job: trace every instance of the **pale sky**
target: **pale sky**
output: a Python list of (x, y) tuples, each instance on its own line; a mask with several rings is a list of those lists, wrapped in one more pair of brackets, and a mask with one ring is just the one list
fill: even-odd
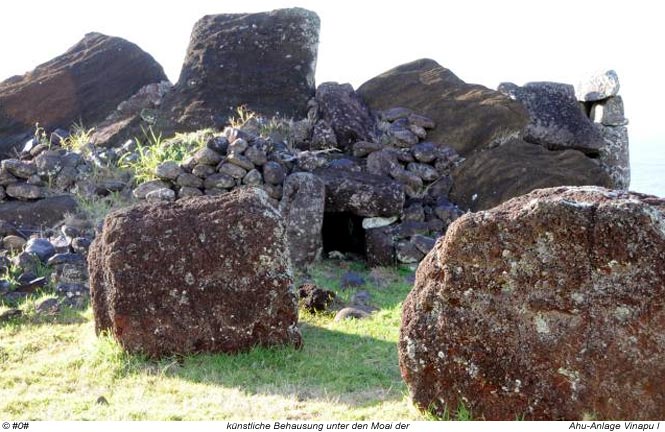
[(128, 1), (34, 0), (3, 2), (0, 18), (0, 80), (27, 71), (61, 53), (81, 39), (86, 32), (95, 31), (124, 38), (139, 45), (161, 63), (172, 82), (177, 80), (193, 24), (204, 14), (262, 11), (285, 7), (298, 6), (317, 11), (322, 21), (316, 83), (327, 81), (349, 82), (356, 88), (366, 80), (397, 65), (423, 57), (434, 59), (464, 80), (494, 88), (501, 82), (558, 81), (574, 84), (595, 70), (611, 68), (618, 72), (629, 124), (633, 161), (654, 154), (665, 162), (665, 136), (662, 104), (665, 100), (663, 43), (665, 38), (661, 9), (656, 1), (584, 1), (483, 1), (469, 0), (441, 1), (402, 0), (398, 1), (246, 0)]

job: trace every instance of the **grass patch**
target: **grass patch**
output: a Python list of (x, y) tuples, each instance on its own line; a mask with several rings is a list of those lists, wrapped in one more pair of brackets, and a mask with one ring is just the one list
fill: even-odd
[(166, 161), (173, 161), (177, 163), (181, 163), (199, 149), (205, 146), (207, 140), (215, 135), (212, 129), (205, 129), (189, 133), (177, 133), (174, 137), (167, 139), (163, 139), (161, 133), (156, 133), (150, 128), (144, 132), (145, 139), (135, 139), (137, 145), (136, 149), (137, 157), (132, 159), (128, 158), (132, 153), (129, 153), (121, 158), (118, 164), (120, 168), (128, 169), (132, 171), (137, 184), (156, 179), (155, 170), (158, 165)]
[(112, 211), (132, 205), (136, 202), (131, 195), (123, 194), (119, 192), (111, 192), (106, 196), (92, 195), (88, 196), (78, 195), (75, 196), (78, 204), (78, 209), (87, 220), (94, 226), (96, 226), (103, 221), (106, 216)]
[(72, 130), (70, 135), (62, 140), (61, 145), (64, 148), (70, 151), (78, 153), (84, 156), (88, 156), (91, 148), (91, 138), (95, 128), (87, 129), (80, 123), (76, 123), (72, 126)]
[(0, 326), (0, 417), (36, 420), (239, 420), (243, 419), (350, 420), (424, 420), (432, 418), (414, 409), (398, 369), (396, 342), (398, 338), (401, 303), (409, 291), (408, 270), (366, 269), (361, 265), (344, 262), (325, 262), (314, 268), (313, 277), (318, 285), (337, 291), (340, 298), (348, 298), (354, 291), (342, 291), (338, 284), (342, 273), (349, 270), (360, 272), (368, 283), (363, 288), (371, 293), (372, 302), (379, 310), (366, 320), (335, 322), (332, 314), (310, 314), (301, 310), (301, 326), (304, 343), (302, 351), (290, 348), (256, 349), (239, 355), (205, 354), (154, 361), (125, 353), (111, 337), (95, 337), (91, 309), (80, 312), (68, 310), (56, 317), (45, 317), (29, 312)]

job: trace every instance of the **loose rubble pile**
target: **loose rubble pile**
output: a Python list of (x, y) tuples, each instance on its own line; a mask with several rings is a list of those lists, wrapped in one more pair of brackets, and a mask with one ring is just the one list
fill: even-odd
[(123, 191), (130, 181), (129, 174), (116, 178), (107, 178), (97, 182), (93, 172), (117, 160), (119, 151), (98, 149), (90, 143), (77, 151), (67, 150), (66, 143), (71, 136), (69, 131), (56, 129), (47, 140), (39, 135), (28, 141), (17, 158), (4, 159), (0, 164), (0, 202), (7, 200), (37, 200), (66, 193), (74, 193), (80, 195), (107, 195), (112, 192)]
[(87, 264), (87, 254), (91, 241), (91, 231), (71, 225), (63, 225), (60, 230), (27, 236), (22, 231), (7, 223), (1, 223), (0, 230), (2, 241), (0, 248), (0, 303), (13, 304), (32, 294), (42, 291), (55, 293), (57, 300), (47, 299), (44, 305), (37, 304), (37, 312), (53, 313), (61, 306), (80, 307), (86, 305), (89, 294)]

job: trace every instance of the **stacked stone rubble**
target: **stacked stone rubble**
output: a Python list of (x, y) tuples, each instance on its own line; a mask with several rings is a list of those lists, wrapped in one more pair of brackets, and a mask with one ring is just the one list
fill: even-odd
[(8, 223), (3, 222), (0, 226), (0, 233), (2, 240), (0, 246), (0, 280), (0, 303), (12, 304), (30, 295), (48, 289), (49, 284), (56, 296), (56, 300), (46, 300), (51, 303), (43, 312), (50, 312), (62, 306), (75, 307), (84, 306), (89, 295), (88, 273), (86, 260), (88, 249), (91, 243), (92, 231), (65, 224), (59, 229), (30, 235)]
[(38, 200), (66, 193), (75, 192), (81, 195), (105, 195), (123, 190), (127, 185), (128, 178), (106, 178), (102, 181), (92, 182), (93, 173), (112, 160), (117, 161), (120, 150), (105, 150), (98, 153), (92, 144), (78, 151), (68, 150), (66, 144), (70, 137), (69, 132), (59, 129), (52, 133), (50, 139), (36, 137), (28, 141), (17, 157), (5, 159), (0, 162), (0, 202), (16, 200), (27, 201)]
[[(273, 124), (273, 131), (266, 131), (267, 119), (253, 120), (238, 128), (227, 127), (222, 133), (210, 138), (205, 145), (180, 164), (170, 161), (163, 162), (155, 170), (156, 179), (139, 185), (134, 191), (135, 198), (153, 201), (172, 201), (185, 197), (222, 194), (241, 187), (255, 186), (266, 190), (276, 208), (282, 202), (285, 180), (296, 172), (310, 172), (324, 180), (326, 201), (325, 212), (349, 212), (363, 218), (367, 257), (371, 264), (416, 263), (431, 249), (436, 239), (461, 212), (446, 198), (452, 184), (450, 171), (462, 160), (452, 147), (427, 141), (427, 130), (435, 126), (432, 120), (403, 107), (380, 112), (376, 121), (376, 138), (371, 141), (354, 141), (344, 152), (333, 146), (338, 140), (332, 138), (325, 147), (316, 139), (314, 126), (302, 134), (302, 126), (306, 121), (311, 126), (321, 122), (317, 118), (289, 123), (285, 139), (274, 131), (281, 129)], [(380, 209), (381, 199), (387, 194), (393, 198), (386, 208)], [(308, 256), (318, 256), (317, 251), (311, 251)], [(315, 239), (308, 244), (322, 244)], [(316, 150), (297, 150), (303, 148), (316, 148)], [(292, 211), (290, 205), (280, 205)], [(331, 128), (330, 133), (334, 138), (335, 130)], [(362, 190), (369, 191), (363, 197)]]
[(627, 190), (630, 184), (629, 144), (627, 125), (628, 121), (624, 115), (624, 106), (622, 98), (618, 93), (620, 88), (618, 76), (615, 71), (609, 70), (604, 72), (595, 74), (579, 84), (576, 89), (576, 95), (581, 104), (583, 110), (588, 116), (600, 134), (604, 143), (599, 152), (599, 158), (603, 167), (614, 183), (613, 188)]

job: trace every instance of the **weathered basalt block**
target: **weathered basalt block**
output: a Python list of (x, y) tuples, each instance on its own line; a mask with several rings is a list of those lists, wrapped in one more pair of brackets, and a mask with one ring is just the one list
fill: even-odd
[(359, 97), (350, 84), (340, 84), (333, 82), (327, 82), (321, 84), (316, 91), (316, 99), (318, 103), (319, 115), (331, 126), (335, 133), (338, 145), (344, 150), (358, 141), (371, 141), (374, 135), (374, 120), (363, 100)]
[[(427, 132), (427, 138), (435, 143), (450, 145), (464, 157), (493, 143), (500, 143), (511, 137), (517, 136), (528, 120), (528, 116), (521, 104), (498, 92), (479, 85), (468, 84), (460, 79), (452, 72), (431, 59), (420, 59), (394, 68), (368, 81), (359, 87), (357, 92), (373, 110), (387, 110), (394, 107), (405, 107), (428, 117), (435, 123), (436, 127)], [(409, 116), (409, 111), (403, 111), (403, 116)], [(423, 123), (427, 126), (435, 126), (430, 123)]]
[(599, 419), (629, 418), (639, 420), (658, 420), (665, 410), (665, 303), (665, 200), (651, 196), (593, 187), (562, 187), (534, 191), (488, 211), (468, 214), (457, 220), (419, 266), (414, 287), (404, 303), (399, 345), (400, 369), (415, 402), (421, 409), (455, 409), (462, 401), (476, 418), (511, 420), (523, 416), (527, 419), (576, 420), (592, 414)]
[(158, 127), (167, 130), (194, 130), (209, 127), (218, 127), (227, 123), (228, 119), (236, 115), (236, 108), (242, 106), (268, 117), (277, 116), (301, 118), (306, 116), (308, 100), (315, 95), (314, 75), (317, 56), (320, 21), (316, 13), (300, 8), (291, 8), (262, 13), (206, 15), (195, 24), (179, 80), (163, 100)]
[(112, 213), (105, 220), (102, 233), (94, 241), (89, 252), (90, 288), (97, 332), (110, 331), (129, 352), (140, 352), (154, 357), (199, 352), (236, 352), (246, 350), (258, 345), (267, 346), (286, 344), (301, 346), (301, 337), (297, 325), (298, 308), (294, 292), (284, 223), (279, 212), (269, 204), (267, 195), (258, 189), (240, 189), (223, 196), (182, 199), (174, 203), (143, 204)]
[(500, 91), (522, 103), (529, 113), (530, 120), (524, 131), (524, 140), (528, 142), (541, 145), (549, 149), (559, 150), (564, 149), (576, 149), (589, 154), (597, 154), (604, 144), (602, 138), (589, 119), (582, 111), (575, 96), (575, 90), (572, 85), (550, 82), (531, 82), (521, 87), (511, 83), (503, 83), (498, 87)]
[(468, 158), (457, 168), (453, 171), (453, 182), (450, 198), (463, 209), (469, 209), (473, 211), (489, 209), (519, 195), (525, 194), (535, 189), (567, 185), (575, 186), (592, 185), (611, 187), (613, 183), (603, 167), (596, 160), (588, 158), (581, 152), (576, 150), (550, 151), (541, 146), (527, 143), (521, 140), (512, 140), (502, 145), (474, 155)]
[(323, 244), (321, 231), (323, 223), (325, 204), (325, 184), (321, 179), (310, 173), (303, 172), (291, 174), (284, 183), (282, 200), (280, 204), (280, 209), (285, 219), (290, 254), (293, 265), (298, 268), (309, 266), (321, 257)]
[(327, 168), (317, 169), (314, 173), (324, 181), (326, 189), (326, 212), (349, 212), (357, 216), (370, 217), (384, 217), (400, 215), (404, 205), (405, 197), (404, 188), (401, 184), (386, 177), (372, 174)]
[(41, 229), (54, 226), (63, 220), (66, 214), (74, 214), (77, 210), (77, 202), (71, 195), (62, 195), (50, 197), (35, 201), (9, 201), (0, 203), (0, 220), (3, 220), (19, 228)]

